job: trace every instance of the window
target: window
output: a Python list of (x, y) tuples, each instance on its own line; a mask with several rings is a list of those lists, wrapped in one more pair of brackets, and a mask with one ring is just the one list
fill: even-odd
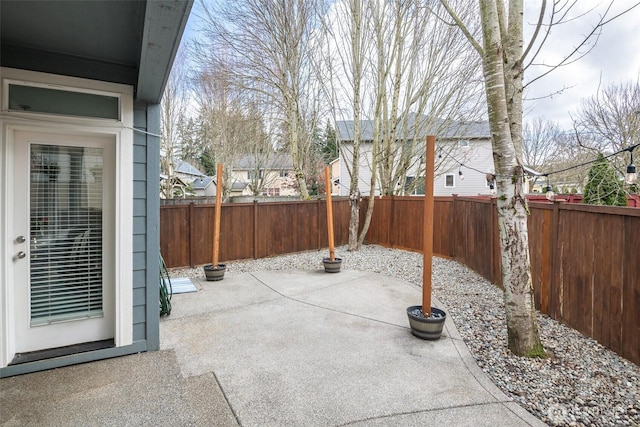
[(281, 170), (279, 174), (279, 176), (283, 178), (288, 176), (288, 172), (285, 170)]
[(469, 141), (467, 140), (459, 140), (459, 147), (468, 147), (469, 145)]
[(425, 195), (425, 179), (423, 175), (417, 178), (413, 176), (407, 176), (405, 182), (405, 195)]
[(120, 120), (120, 113), (119, 97), (115, 96), (102, 95), (77, 91), (54, 89), (35, 86), (8, 84), (9, 98), (9, 109), (13, 111), (21, 111), (25, 112), (55, 114), (71, 116)]
[(249, 180), (258, 179), (262, 179), (263, 177), (263, 171), (261, 170), (258, 171), (254, 170), (250, 170), (247, 172), (247, 176)]
[(31, 174), (31, 238), (32, 246), (30, 267), (31, 279), (31, 326), (71, 320), (80, 318), (99, 317), (103, 316), (102, 297), (103, 278), (102, 273), (102, 185), (103, 152), (100, 148), (73, 147), (33, 144), (31, 150), (32, 165)]
[(455, 186), (454, 175), (452, 174), (446, 174), (445, 177), (445, 187), (450, 188), (456, 187)]

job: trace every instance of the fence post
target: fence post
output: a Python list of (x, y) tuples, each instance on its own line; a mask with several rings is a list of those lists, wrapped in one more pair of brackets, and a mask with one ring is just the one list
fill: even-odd
[(254, 232), (253, 233), (253, 258), (258, 260), (258, 201), (254, 198), (253, 205), (253, 228)]
[(188, 247), (189, 264), (192, 269), (195, 265), (194, 262), (194, 258), (193, 249), (195, 245), (193, 241), (195, 234), (193, 220), (194, 214), (193, 216), (194, 210), (194, 202), (189, 203), (187, 212), (188, 214), (188, 220), (187, 218), (188, 225), (189, 241), (188, 239), (189, 249)]

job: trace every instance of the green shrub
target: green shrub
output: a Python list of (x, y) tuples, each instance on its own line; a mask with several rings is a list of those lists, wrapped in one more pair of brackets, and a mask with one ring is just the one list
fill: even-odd
[(622, 179), (606, 158), (600, 153), (596, 161), (594, 162), (589, 171), (585, 188), (583, 201), (585, 204), (619, 206), (627, 206), (627, 194), (624, 187), (624, 183)]

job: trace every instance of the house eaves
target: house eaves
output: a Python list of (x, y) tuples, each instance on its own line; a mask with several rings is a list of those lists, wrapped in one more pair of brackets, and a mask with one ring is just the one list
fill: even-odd
[(175, 172), (193, 176), (202, 177), (207, 176), (189, 163), (185, 161), (178, 160), (174, 160), (173, 163)]
[(0, 66), (130, 85), (135, 88), (136, 100), (157, 104), (160, 100), (194, 0), (130, 0), (110, 1), (106, 0), (84, 1), (54, 0), (43, 1), (33, 0), (1, 0), (0, 5)]
[[(408, 135), (412, 138), (418, 138), (423, 139), (429, 134), (435, 134), (438, 139), (490, 139), (491, 135), (488, 121), (455, 121), (447, 122), (443, 119), (431, 118), (424, 116), (411, 115), (406, 121), (401, 121), (396, 131), (397, 139), (402, 140)], [(353, 141), (354, 137), (354, 121), (349, 120), (345, 121), (338, 121), (336, 124), (336, 131), (339, 141)], [(361, 128), (361, 141), (365, 142), (373, 140), (373, 120), (364, 120), (360, 122)], [(408, 128), (406, 133), (403, 127)]]

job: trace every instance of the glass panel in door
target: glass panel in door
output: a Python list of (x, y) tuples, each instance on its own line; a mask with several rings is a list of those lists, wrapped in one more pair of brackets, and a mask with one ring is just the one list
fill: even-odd
[(31, 245), (30, 256), (30, 326), (34, 327), (56, 323), (103, 316), (103, 270), (102, 266), (103, 238), (102, 212), (103, 196), (102, 176), (103, 168), (103, 149), (94, 147), (30, 144), (30, 214), (29, 232)]

